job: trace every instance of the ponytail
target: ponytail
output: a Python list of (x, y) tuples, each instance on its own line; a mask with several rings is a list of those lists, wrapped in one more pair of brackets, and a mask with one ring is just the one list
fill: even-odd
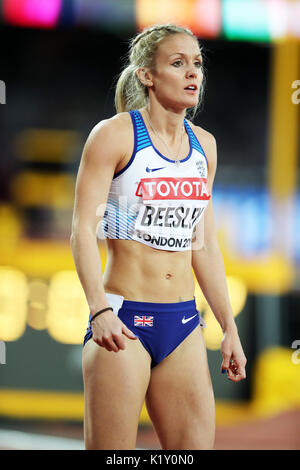
[(138, 68), (135, 64), (130, 64), (125, 67), (120, 76), (117, 83), (115, 95), (115, 105), (117, 113), (129, 111), (133, 109), (137, 109), (142, 107), (146, 105), (148, 101), (148, 96), (146, 87), (141, 83), (136, 73)]

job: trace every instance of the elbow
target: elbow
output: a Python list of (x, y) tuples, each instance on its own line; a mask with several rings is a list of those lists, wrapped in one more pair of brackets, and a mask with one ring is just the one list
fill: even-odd
[(70, 241), (71, 246), (74, 241), (78, 232), (78, 218), (73, 216), (72, 223), (71, 223), (70, 240)]
[(75, 246), (77, 238), (76, 232), (72, 231), (70, 237), (70, 246), (72, 250), (73, 250), (73, 249)]
[(73, 231), (72, 230), (70, 237), (70, 245), (72, 245), (73, 244), (75, 235)]
[(71, 229), (70, 240), (70, 244), (72, 244), (78, 235), (79, 233), (78, 227), (77, 225), (73, 223)]
[(205, 245), (204, 244), (204, 249), (207, 254), (212, 254), (212, 255), (217, 253), (220, 252), (220, 248), (217, 240), (216, 239)]
[(77, 228), (72, 228), (71, 234), (70, 237), (70, 245), (72, 246), (78, 242), (79, 241), (85, 241), (83, 240), (88, 239), (90, 240), (92, 238), (96, 240), (96, 232), (92, 230), (92, 229), (88, 227), (80, 228), (80, 230), (77, 226)]
[(215, 240), (207, 243), (203, 243), (201, 247), (199, 249), (195, 250), (194, 250), (196, 255), (197, 253), (200, 255), (209, 256), (217, 253), (220, 252), (220, 248), (217, 240)]

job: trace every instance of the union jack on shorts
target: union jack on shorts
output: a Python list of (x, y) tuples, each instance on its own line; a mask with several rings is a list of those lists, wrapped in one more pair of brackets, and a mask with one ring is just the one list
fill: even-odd
[(153, 326), (153, 316), (136, 316), (135, 314), (134, 319), (134, 326)]

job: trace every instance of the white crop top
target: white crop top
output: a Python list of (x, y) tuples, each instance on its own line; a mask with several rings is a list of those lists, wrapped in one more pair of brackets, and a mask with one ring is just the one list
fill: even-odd
[(183, 251), (191, 249), (192, 238), (195, 227), (202, 217), (210, 198), (207, 187), (207, 162), (205, 154), (193, 131), (186, 120), (184, 120), (185, 129), (189, 137), (190, 149), (188, 156), (181, 160), (179, 164), (161, 154), (153, 145), (141, 114), (138, 110), (134, 110), (129, 112), (132, 120), (134, 132), (134, 148), (130, 159), (124, 168), (114, 175), (108, 196), (105, 213), (102, 222), (102, 227), (104, 238), (133, 240), (140, 242), (156, 249), (174, 251)]

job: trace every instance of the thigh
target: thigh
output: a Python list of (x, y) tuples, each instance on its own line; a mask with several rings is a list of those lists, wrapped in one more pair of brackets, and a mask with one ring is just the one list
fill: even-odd
[(159, 364), (153, 368), (146, 398), (146, 406), (163, 448), (168, 449), (212, 449), (214, 444), (215, 428), (215, 406), (213, 390), (208, 366), (205, 342), (199, 325), (176, 349)]
[(91, 339), (86, 344), (83, 349), (82, 360), (84, 387), (84, 433), (85, 445), (87, 449), (134, 449), (136, 444), (136, 437), (139, 419), (150, 377), (150, 357), (138, 340), (133, 341), (125, 338), (127, 348), (116, 353), (99, 346)]

